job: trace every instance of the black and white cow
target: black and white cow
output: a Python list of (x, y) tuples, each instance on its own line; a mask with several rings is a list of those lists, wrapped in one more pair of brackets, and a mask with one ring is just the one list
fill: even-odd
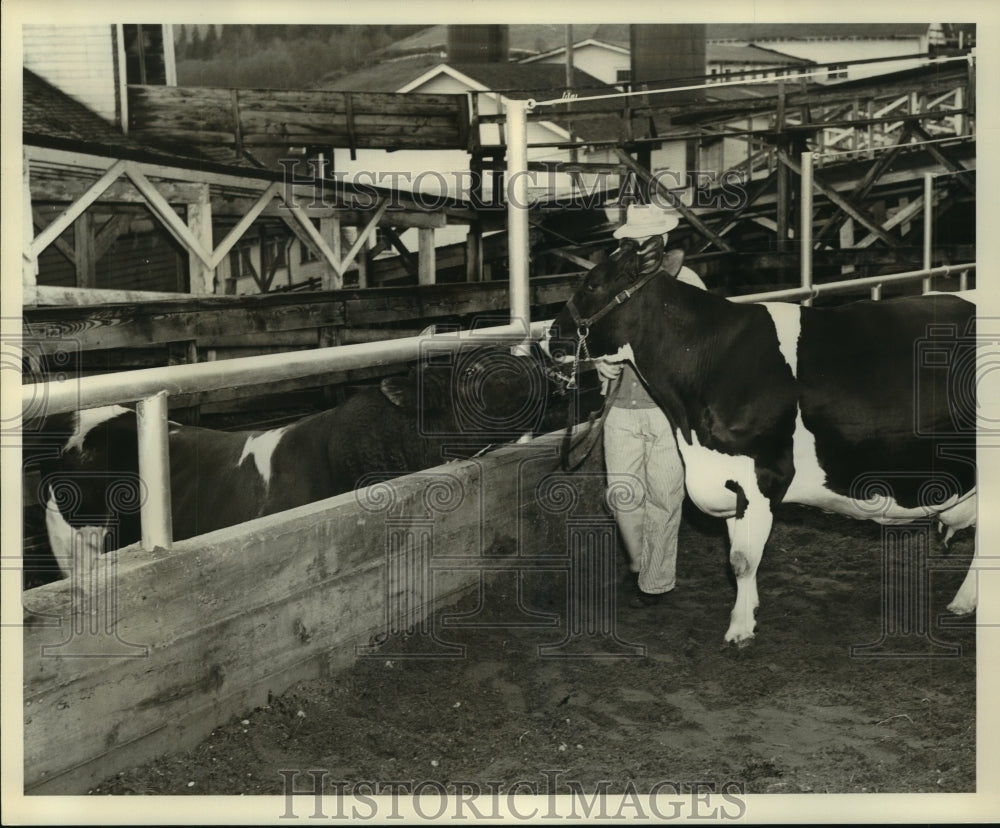
[[(271, 430), (228, 432), (171, 423), (168, 427), (174, 539), (179, 540), (349, 491), (377, 476), (383, 479), (431, 467), (451, 459), (471, 456), (491, 444), (512, 441), (527, 433), (554, 431), (565, 424), (570, 396), (553, 395), (561, 386), (551, 383), (540, 360), (511, 355), (509, 348), (480, 346), (438, 356), (401, 376), (386, 378), (380, 386), (361, 390), (336, 407)], [(75, 537), (98, 549), (122, 547), (140, 540), (138, 500), (146, 495), (139, 480), (135, 412), (119, 405), (50, 417), (43, 428), (26, 431), (33, 442), (50, 545), (65, 577), (72, 555), (75, 529), (93, 527)]]
[[(684, 463), (688, 496), (703, 512), (726, 519), (738, 592), (725, 641), (741, 643), (753, 637), (757, 604), (756, 571), (771, 530), (773, 506), (788, 501), (883, 523), (903, 523), (934, 516), (949, 533), (976, 523), (975, 416), (974, 378), (958, 366), (974, 366), (975, 307), (970, 295), (940, 294), (881, 301), (862, 301), (832, 308), (814, 308), (782, 303), (736, 304), (675, 280), (684, 256), (679, 250), (664, 254), (660, 238), (640, 245), (628, 240), (605, 262), (594, 268), (555, 320), (545, 346), (553, 358), (565, 364), (581, 356), (607, 356), (632, 362), (673, 426)], [(960, 615), (975, 610), (977, 593), (972, 567), (949, 608)]]

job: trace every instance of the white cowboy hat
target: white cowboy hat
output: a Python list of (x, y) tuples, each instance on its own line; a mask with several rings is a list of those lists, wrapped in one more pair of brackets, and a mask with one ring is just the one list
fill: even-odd
[(666, 212), (657, 206), (633, 204), (628, 206), (626, 223), (613, 232), (613, 237), (617, 239), (626, 238), (641, 239), (664, 234), (675, 228), (679, 223), (679, 219), (675, 214)]

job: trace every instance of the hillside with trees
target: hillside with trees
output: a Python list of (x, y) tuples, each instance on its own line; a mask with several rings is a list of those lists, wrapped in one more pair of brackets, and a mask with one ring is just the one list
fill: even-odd
[(375, 53), (396, 40), (420, 30), (424, 26), (360, 25), (345, 26), (277, 24), (269, 25), (175, 26), (175, 48), (177, 63), (177, 81), (179, 86), (211, 86), (241, 88), (307, 88), (322, 77), (348, 73), (376, 60)]

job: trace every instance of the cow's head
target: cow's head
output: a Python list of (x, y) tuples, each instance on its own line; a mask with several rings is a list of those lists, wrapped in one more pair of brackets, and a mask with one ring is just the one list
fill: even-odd
[(414, 367), (407, 376), (386, 378), (381, 385), (382, 393), (395, 405), (417, 417), (421, 432), (429, 436), (455, 438), (461, 442), (472, 441), (495, 442), (514, 440), (529, 432), (538, 433), (555, 430), (565, 423), (566, 401), (558, 399), (557, 392), (563, 390), (553, 382), (542, 359), (537, 355), (524, 357), (512, 354), (508, 346), (470, 346), (457, 350), (438, 353)]
[(574, 364), (580, 359), (611, 355), (628, 342), (627, 332), (617, 321), (614, 311), (652, 279), (662, 275), (669, 278), (676, 277), (683, 262), (683, 252), (675, 249), (665, 254), (662, 236), (655, 236), (641, 243), (627, 238), (610, 257), (590, 270), (577, 290), (554, 320), (542, 346), (556, 363)]

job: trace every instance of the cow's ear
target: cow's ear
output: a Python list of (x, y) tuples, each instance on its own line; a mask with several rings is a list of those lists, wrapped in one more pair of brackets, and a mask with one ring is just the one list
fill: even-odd
[(675, 278), (680, 271), (684, 260), (684, 251), (679, 249), (673, 249), (666, 254), (663, 259), (663, 268), (671, 278)]
[(401, 408), (406, 408), (412, 406), (412, 395), (410, 385), (405, 377), (394, 376), (385, 378), (381, 381), (380, 388), (383, 395), (394, 405)]

